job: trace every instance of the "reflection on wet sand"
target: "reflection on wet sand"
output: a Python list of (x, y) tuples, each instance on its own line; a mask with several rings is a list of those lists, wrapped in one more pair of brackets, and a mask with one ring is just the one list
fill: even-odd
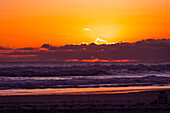
[(4, 90), (0, 90), (0, 96), (4, 96), (19, 95), (82, 95), (99, 94), (113, 94), (126, 93), (139, 92), (148, 91), (165, 90), (170, 89), (170, 86), (143, 86), (139, 87), (109, 87), (105, 88), (107, 87), (93, 88), (57, 88), (41, 89), (14, 89)]

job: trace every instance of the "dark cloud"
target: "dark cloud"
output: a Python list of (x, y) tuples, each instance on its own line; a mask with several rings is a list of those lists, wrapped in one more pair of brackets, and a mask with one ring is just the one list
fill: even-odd
[[(170, 47), (170, 39), (160, 39), (156, 40), (152, 39), (146, 39), (148, 40), (144, 40), (133, 43), (120, 43), (105, 45), (106, 44), (98, 45), (97, 45), (93, 43), (89, 45), (84, 44), (80, 45), (67, 45), (58, 47), (47, 44), (42, 45), (41, 48), (45, 48), (47, 50), (43, 50), (34, 48), (21, 48), (8, 53), (4, 53), (0, 56), (0, 60), (2, 63), (2, 56), (3, 60), (10, 61), (36, 61), (47, 62), (54, 61), (58, 62), (67, 61), (88, 61), (96, 59), (99, 61), (128, 61), (151, 62), (170, 62), (170, 51), (169, 53)], [(30, 50), (28, 51), (21, 51), (23, 50)], [(3, 56), (4, 54), (6, 57)]]
[(27, 47), (23, 48), (17, 48), (17, 50), (36, 50), (37, 48), (30, 47)]
[(12, 50), (12, 48), (4, 47), (0, 46), (0, 50)]
[(50, 50), (54, 50), (58, 48), (49, 44), (44, 44), (40, 47), (43, 48), (45, 48)]

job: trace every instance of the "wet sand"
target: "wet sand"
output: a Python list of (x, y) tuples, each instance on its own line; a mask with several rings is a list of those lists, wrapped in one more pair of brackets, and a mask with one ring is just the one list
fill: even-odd
[[(144, 91), (146, 92), (141, 92), (122, 94), (106, 94), (98, 95), (100, 94), (90, 95), (32, 95), (12, 96), (0, 96), (0, 113), (30, 113), (38, 112), (41, 113), (94, 113), (98, 112), (103, 113), (122, 113), (126, 112), (131, 113), (144, 113), (142, 112), (151, 113), (169, 113), (170, 111), (170, 104), (157, 104), (153, 103), (157, 97), (157, 93), (158, 95), (159, 91)], [(166, 92), (170, 98), (170, 90), (166, 91)]]

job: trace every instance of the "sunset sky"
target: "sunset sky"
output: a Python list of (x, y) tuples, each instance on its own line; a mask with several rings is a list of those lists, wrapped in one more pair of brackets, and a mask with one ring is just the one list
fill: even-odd
[(94, 41), (98, 38), (100, 38), (107, 41), (108, 43), (120, 41), (128, 41), (132, 42), (137, 41), (143, 39), (154, 38), (152, 39), (170, 38), (170, 0), (0, 0), (0, 46), (17, 48), (20, 47), (40, 47), (42, 44), (47, 43), (60, 46), (67, 44), (79, 44), (83, 42), (90, 43)]

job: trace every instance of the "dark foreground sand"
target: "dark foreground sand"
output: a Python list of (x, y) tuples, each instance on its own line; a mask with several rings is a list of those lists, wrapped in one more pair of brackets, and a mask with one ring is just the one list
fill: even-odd
[[(30, 95), (24, 96), (1, 96), (0, 99), (0, 113), (52, 113), (126, 113), (170, 113), (170, 104), (155, 104), (153, 103), (154, 101), (157, 97), (158, 91), (151, 91), (149, 92), (143, 92), (124, 94), (103, 95), (54, 95), (50, 95), (28, 96)], [(170, 98), (170, 91), (166, 91), (169, 96)]]

